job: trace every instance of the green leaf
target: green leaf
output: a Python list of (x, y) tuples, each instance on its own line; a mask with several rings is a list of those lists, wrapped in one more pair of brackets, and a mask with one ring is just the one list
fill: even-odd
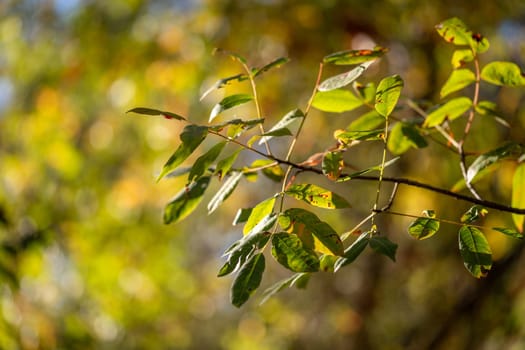
[(412, 124), (404, 122), (399, 122), (394, 125), (388, 137), (387, 146), (390, 152), (395, 155), (399, 155), (406, 152), (411, 148), (422, 148), (427, 146), (428, 144), (424, 138), (419, 132), (417, 128)]
[(489, 47), (489, 43), (487, 39), (479, 34), (475, 33), (468, 29), (466, 25), (458, 18), (454, 17), (446, 20), (436, 26), (437, 31), (446, 41), (459, 46), (467, 45), (471, 47), (473, 51), (480, 53), (485, 52)]
[(374, 60), (382, 56), (389, 50), (381, 47), (377, 47), (371, 50), (366, 49), (358, 50), (349, 50), (333, 53), (324, 57), (323, 59), (323, 63), (329, 63), (337, 65), (352, 65), (357, 64), (368, 61)]
[(305, 248), (301, 240), (297, 235), (284, 232), (277, 233), (272, 236), (272, 254), (279, 263), (285, 267), (295, 272), (317, 272), (320, 267), (320, 263), (316, 254), (313, 250)]
[(375, 84), (372, 82), (365, 84), (367, 85), (362, 85), (362, 84), (356, 81), (353, 84), (354, 89), (357, 91), (360, 97), (363, 101), (365, 103), (370, 105), (374, 103), (375, 100), (376, 88)]
[(351, 92), (347, 90), (339, 89), (334, 89), (327, 91), (321, 91), (317, 92), (312, 102), (312, 106), (322, 111), (329, 112), (340, 113), (353, 110), (363, 105), (363, 101), (356, 96)]
[(380, 82), (376, 91), (375, 110), (384, 117), (387, 118), (391, 114), (397, 103), (402, 89), (404, 84), (403, 81), (399, 75), (394, 75), (389, 77), (385, 78)]
[(253, 78), (255, 78), (264, 73), (274, 68), (277, 68), (289, 62), (290, 60), (289, 58), (285, 57), (280, 57), (282, 58), (278, 58), (262, 67), (254, 70), (252, 73), (253, 74)]
[(158, 182), (161, 179), (166, 175), (178, 167), (182, 162), (188, 158), (199, 145), (203, 142), (206, 137), (208, 133), (208, 128), (204, 126), (200, 126), (191, 124), (185, 127), (180, 135), (180, 139), (182, 142), (177, 149), (168, 160), (163, 167), (163, 168), (157, 179)]
[(334, 267), (334, 271), (337, 272), (341, 268), (353, 262), (364, 250), (368, 246), (369, 242), (369, 236), (370, 232), (363, 232), (345, 251), (343, 257), (339, 258), (336, 262)]
[(137, 107), (127, 111), (126, 113), (130, 113), (131, 112), (144, 115), (158, 116), (162, 116), (166, 118), (167, 119), (186, 120), (185, 118), (175, 113), (148, 108), (141, 107)]
[(243, 132), (252, 128), (259, 124), (262, 124), (264, 121), (263, 117), (259, 119), (244, 120), (240, 119), (233, 119), (222, 123), (209, 126), (209, 129), (219, 132), (225, 128), (229, 128), (227, 133), (228, 137), (235, 138), (239, 136)]
[(352, 131), (336, 130), (334, 133), (334, 138), (344, 145), (350, 145), (354, 141), (365, 141), (382, 140), (384, 137), (384, 129), (376, 129), (374, 130), (356, 131)]
[(440, 92), (440, 97), (442, 98), (471, 84), (476, 81), (476, 77), (474, 73), (469, 69), (464, 68), (462, 69), (457, 69), (453, 71), (448, 79), (444, 84)]
[(279, 216), (279, 224), (286, 231), (295, 233), (302, 240), (304, 245), (308, 248), (324, 254), (333, 255), (342, 255), (344, 250), (342, 242), (340, 238), (332, 227), (319, 219), (316, 215), (306, 210), (298, 208), (290, 208)]
[(242, 267), (232, 285), (230, 299), (232, 304), (237, 307), (242, 306), (259, 286), (265, 269), (265, 259), (263, 254), (259, 253), (251, 257)]
[(363, 63), (349, 71), (332, 77), (325, 80), (319, 85), (318, 90), (322, 92), (328, 91), (341, 88), (351, 83), (361, 76), (367, 68), (371, 65), (372, 61), (368, 61)]
[(191, 182), (199, 178), (207, 171), (210, 166), (217, 158), (225, 146), (227, 142), (220, 142), (211, 148), (204, 154), (197, 159), (192, 167), (188, 177), (188, 182)]
[(395, 257), (398, 245), (392, 242), (387, 238), (383, 236), (372, 236), (369, 240), (370, 247), (375, 251), (390, 258), (391, 260), (395, 262)]
[(233, 226), (238, 225), (238, 224), (247, 222), (248, 219), (252, 212), (253, 208), (240, 208), (242, 209), (238, 209), (237, 213), (232, 223)]
[(492, 229), (496, 231), (500, 232), (511, 237), (513, 237), (519, 239), (523, 239), (524, 235), (521, 233), (515, 230), (507, 228), (493, 227)]
[(462, 67), (468, 62), (469, 62), (473, 61), (474, 57), (472, 50), (468, 49), (459, 49), (455, 51), (454, 52), (452, 56), (451, 61), (451, 62), (454, 68), (458, 68)]
[(292, 135), (290, 131), (287, 128), (295, 122), (299, 118), (303, 118), (304, 116), (303, 112), (299, 109), (296, 109), (289, 112), (276, 124), (269, 130), (265, 134), (259, 141), (259, 146), (265, 143), (273, 137), (271, 136), (277, 136)]
[(518, 143), (510, 142), (498, 148), (484, 154), (476, 158), (472, 164), (469, 167), (467, 171), (467, 182), (471, 183), (475, 176), (482, 170), (508, 156), (515, 152), (520, 152), (522, 148)]
[(223, 277), (237, 270), (250, 258), (259, 250), (263, 248), (269, 240), (271, 235), (270, 232), (264, 231), (260, 231), (254, 232), (244, 237), (228, 248), (223, 256), (227, 256), (227, 260), (220, 270), (219, 269), (218, 277)]
[(320, 259), (320, 270), (324, 272), (334, 272), (334, 269), (335, 263), (338, 259), (339, 258), (333, 255), (322, 255)]
[(329, 178), (330, 180), (334, 181), (338, 179), (344, 166), (343, 157), (342, 152), (335, 151), (333, 152), (328, 152), (324, 154), (322, 162), (322, 170), (323, 174)]
[(218, 115), (224, 111), (253, 100), (253, 96), (246, 94), (237, 94), (226, 97), (219, 102), (213, 108), (209, 118), (209, 123)]
[(361, 175), (374, 171), (380, 171), (381, 167), (385, 168), (391, 165), (401, 158), (400, 157), (396, 157), (392, 159), (383, 164), (379, 164), (375, 166), (366, 169), (341, 177), (336, 181), (339, 182), (344, 182), (350, 180), (355, 177)]
[(511, 62), (496, 61), (486, 64), (488, 65), (484, 66), (481, 72), (481, 79), (487, 82), (497, 85), (508, 86), (512, 87), (521, 86), (525, 86), (525, 74), (521, 72), (520, 68), (516, 64)]
[(255, 169), (259, 168), (264, 167), (262, 170), (263, 174), (273, 181), (280, 182), (284, 176), (284, 172), (282, 168), (277, 164), (270, 167), (265, 167), (271, 164), (275, 164), (276, 162), (272, 160), (268, 159), (257, 159), (252, 163), (248, 169)]
[(347, 131), (358, 131), (371, 130), (383, 126), (385, 122), (385, 118), (376, 111), (372, 110), (366, 113), (355, 120), (347, 127)]
[(461, 222), (467, 224), (473, 223), (481, 217), (483, 217), (489, 212), (485, 208), (480, 205), (474, 205), (466, 212), (464, 213), (460, 219)]
[(210, 214), (216, 210), (233, 192), (238, 184), (243, 175), (243, 172), (233, 172), (230, 177), (226, 180), (224, 182), (220, 189), (216, 193), (212, 198), (209, 203), (207, 207), (208, 211), (208, 214)]
[(243, 148), (239, 148), (229, 156), (219, 161), (216, 167), (214, 174), (216, 174), (221, 178), (229, 172), (238, 156), (239, 156), (240, 152), (242, 152)]
[(497, 104), (491, 101), (479, 101), (477, 105), (475, 107), (476, 112), (480, 114), (480, 115), (484, 115), (489, 116), (494, 118), (496, 122), (508, 128), (510, 128), (510, 126), (508, 122), (503, 118), (497, 110)]
[(309, 273), (296, 273), (290, 277), (280, 281), (276, 283), (267, 289), (263, 293), (263, 298), (259, 305), (263, 304), (272, 297), (279, 292), (287, 288), (290, 288), (295, 285), (299, 288), (304, 281), (309, 279), (310, 275)]
[(220, 79), (214, 83), (211, 87), (202, 94), (200, 98), (201, 101), (214, 90), (220, 89), (230, 84), (230, 83), (235, 81), (240, 82), (244, 81), (248, 79), (248, 76), (245, 74), (236, 74), (238, 75), (231, 76), (226, 78)]
[(260, 222), (266, 217), (272, 213), (275, 203), (276, 197), (271, 197), (261, 202), (254, 207), (243, 229), (243, 233), (246, 235), (248, 233)]
[[(520, 163), (516, 169), (513, 177), (512, 198), (512, 206), (519, 208), (525, 208), (525, 163)], [(517, 229), (521, 232), (525, 231), (524, 230), (525, 215), (512, 214), (513, 221)]]
[(312, 184), (297, 184), (289, 187), (284, 193), (288, 195), (317, 207), (333, 209), (351, 208), (350, 204), (344, 198), (333, 192)]
[(412, 237), (416, 239), (421, 240), (429, 238), (435, 234), (439, 230), (440, 224), (439, 220), (434, 219), (434, 215), (432, 214), (430, 215), (426, 215), (430, 217), (421, 217), (412, 222), (408, 228), (408, 232)]
[(491, 268), (492, 264), (492, 253), (489, 245), (483, 233), (477, 228), (469, 226), (462, 226), (459, 231), (459, 249), (464, 262), (464, 264), (467, 269), (474, 277), (478, 278), (485, 277), (487, 273)]
[(458, 118), (466, 112), (472, 106), (472, 102), (469, 98), (465, 97), (459, 97), (448, 101), (443, 105), (436, 109), (428, 115), (424, 123), (423, 122), (423, 127), (433, 127), (437, 126), (441, 124), (446, 120), (452, 121)]
[(171, 202), (169, 202), (165, 208), (163, 220), (165, 224), (175, 223), (183, 219), (191, 213), (195, 209), (202, 199), (203, 195), (209, 184), (210, 178), (209, 176), (204, 176), (182, 189)]

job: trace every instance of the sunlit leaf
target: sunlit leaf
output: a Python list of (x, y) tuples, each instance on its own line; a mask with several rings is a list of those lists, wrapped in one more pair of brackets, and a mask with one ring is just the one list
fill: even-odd
[(361, 76), (364, 72), (371, 64), (374, 61), (368, 61), (363, 63), (349, 71), (332, 77), (325, 80), (319, 85), (318, 90), (322, 92), (341, 88), (351, 83)]
[(367, 85), (362, 85), (362, 84), (356, 81), (353, 84), (354, 89), (357, 91), (360, 97), (363, 101), (365, 103), (369, 105), (373, 104), (375, 100), (376, 88), (375, 84), (372, 82), (365, 84)]
[(209, 203), (207, 207), (208, 211), (208, 214), (210, 214), (216, 210), (233, 192), (238, 184), (243, 175), (242, 172), (233, 172), (229, 178), (225, 180), (221, 187), (212, 198)]
[(263, 254), (259, 253), (251, 257), (241, 268), (232, 285), (230, 299), (232, 304), (237, 307), (242, 306), (259, 286), (265, 269), (265, 259)]
[(496, 61), (486, 64), (488, 65), (484, 66), (481, 72), (481, 79), (487, 82), (497, 85), (501, 85), (513, 87), (525, 85), (525, 74), (521, 70), (515, 63), (509, 62)]
[(260, 139), (259, 144), (260, 145), (264, 144), (274, 136), (279, 136), (292, 135), (290, 131), (287, 128), (301, 118), (305, 117), (303, 113), (300, 109), (296, 109), (289, 112), (278, 122), (269, 130), (264, 134), (267, 136), (264, 136)]
[(192, 182), (200, 177), (207, 171), (209, 167), (218, 157), (225, 146), (227, 142), (220, 142), (211, 148), (204, 154), (197, 159), (192, 167), (188, 177), (188, 182)]
[(459, 231), (459, 249), (464, 262), (464, 264), (467, 269), (474, 277), (478, 278), (485, 277), (492, 266), (492, 253), (489, 245), (483, 233), (477, 228), (469, 226), (462, 226)]
[(173, 200), (169, 202), (165, 208), (163, 218), (165, 224), (175, 223), (183, 219), (193, 211), (201, 201), (205, 191), (209, 184), (210, 178), (209, 176), (205, 176), (198, 179), (197, 181), (190, 184), (184, 188), (175, 196)]
[(324, 57), (323, 59), (323, 63), (330, 63), (338, 65), (350, 65), (357, 64), (368, 61), (377, 59), (385, 54), (389, 50), (381, 47), (376, 47), (371, 50), (367, 49), (355, 50), (349, 50), (333, 53)]
[(202, 100), (213, 91), (224, 87), (235, 81), (240, 82), (241, 82), (248, 79), (248, 76), (245, 74), (236, 74), (238, 75), (231, 76), (226, 78), (220, 79), (217, 81), (207, 90), (201, 95), (200, 100)]
[(495, 227), (491, 228), (496, 231), (500, 232), (508, 236), (519, 239), (523, 239), (524, 235), (521, 233), (515, 230), (507, 228)]
[(471, 108), (473, 102), (467, 97), (459, 97), (448, 101), (443, 105), (431, 112), (427, 117), (423, 124), (424, 127), (433, 127), (437, 126), (441, 124), (446, 120), (452, 121), (458, 118)]
[(339, 182), (344, 182), (350, 180), (355, 177), (361, 175), (363, 175), (370, 172), (376, 171), (380, 171), (381, 167), (385, 168), (393, 164), (398, 160), (400, 159), (400, 157), (396, 157), (388, 161), (383, 164), (379, 164), (375, 166), (358, 171), (351, 174), (341, 177), (336, 181)]
[(473, 51), (469, 49), (459, 49), (454, 51), (453, 56), (452, 54), (451, 62), (454, 68), (458, 68), (462, 67), (467, 63), (473, 61), (474, 58)]
[(236, 94), (224, 98), (218, 103), (214, 106), (210, 114), (209, 121), (210, 123), (216, 116), (224, 111), (253, 100), (253, 96), (246, 94)]
[(382, 140), (384, 137), (384, 129), (373, 129), (375, 130), (354, 131), (336, 130), (334, 133), (334, 138), (344, 145), (350, 145), (354, 141), (365, 141)]
[(347, 90), (339, 89), (332, 90), (326, 91), (321, 91), (317, 92), (312, 102), (312, 106), (320, 110), (327, 112), (341, 113), (346, 111), (350, 111), (355, 109), (363, 105), (363, 101), (356, 96), (351, 92)]
[(186, 126), (180, 135), (180, 139), (182, 142), (177, 149), (168, 160), (163, 167), (163, 168), (157, 179), (158, 182), (161, 179), (166, 175), (178, 167), (183, 161), (187, 159), (204, 140), (208, 133), (208, 128), (204, 126), (200, 126), (191, 124)]
[(387, 146), (390, 152), (395, 155), (399, 155), (406, 152), (411, 148), (422, 148), (427, 146), (429, 144), (427, 142), (414, 125), (409, 123), (403, 122), (399, 122), (395, 124), (390, 133), (387, 142)]
[(510, 124), (503, 118), (497, 110), (497, 104), (491, 101), (479, 101), (477, 105), (475, 107), (476, 112), (480, 114), (480, 115), (484, 115), (489, 116), (494, 118), (496, 122), (508, 128), (510, 128)]
[(243, 229), (243, 233), (246, 235), (248, 233), (260, 222), (266, 217), (272, 213), (275, 203), (276, 197), (271, 197), (261, 202), (254, 207)]
[(282, 57), (276, 59), (260, 68), (256, 69), (252, 72), (254, 78), (255, 78), (264, 73), (274, 68), (277, 68), (281, 66), (290, 61), (290, 59), (286, 57)]
[(437, 31), (446, 41), (458, 46), (469, 46), (476, 52), (481, 53), (486, 51), (489, 47), (489, 43), (487, 39), (481, 35), (473, 32), (467, 28), (463, 21), (455, 17), (446, 20), (435, 26)]
[(520, 145), (513, 142), (509, 142), (504, 145), (486, 153), (479, 156), (474, 161), (469, 167), (467, 171), (467, 182), (471, 183), (475, 176), (482, 170), (508, 156), (515, 152), (520, 152), (522, 148)]
[(342, 152), (333, 151), (335, 152), (328, 152), (324, 154), (322, 162), (322, 170), (323, 174), (333, 181), (337, 180), (344, 166), (343, 157)]
[(351, 123), (347, 128), (348, 131), (357, 131), (372, 130), (384, 125), (386, 119), (375, 110), (371, 110), (358, 118)]
[(337, 194), (313, 184), (297, 184), (289, 187), (284, 193), (288, 195), (317, 207), (332, 209), (351, 208), (350, 204), (344, 198)]
[(239, 156), (240, 152), (242, 152), (243, 148), (239, 148), (229, 156), (220, 160), (217, 165), (214, 174), (216, 174), (221, 178), (229, 172), (238, 156)]
[(460, 220), (462, 223), (469, 224), (474, 222), (480, 218), (485, 216), (488, 212), (485, 208), (480, 205), (475, 205), (468, 209), (469, 210), (463, 214)]
[[(525, 208), (525, 163), (520, 163), (516, 169), (513, 177), (512, 198), (512, 206), (519, 208)], [(524, 230), (525, 215), (512, 214), (513, 221), (517, 229), (521, 232), (525, 231)]]
[(238, 209), (237, 213), (232, 223), (232, 225), (238, 225), (238, 224), (247, 222), (248, 219), (252, 212), (253, 208), (240, 208), (242, 209)]
[(295, 272), (315, 272), (319, 270), (320, 266), (319, 258), (313, 250), (305, 248), (301, 240), (297, 235), (284, 232), (277, 233), (272, 236), (272, 254), (279, 263), (285, 267)]
[[(269, 159), (257, 159), (252, 163), (248, 169), (255, 169), (262, 168), (262, 173), (267, 177), (273, 181), (280, 182), (284, 176), (284, 172), (280, 165), (274, 161)], [(274, 164), (272, 167), (268, 165)]]
[(476, 77), (474, 73), (469, 69), (464, 68), (462, 69), (457, 69), (453, 71), (448, 79), (444, 84), (441, 89), (440, 93), (440, 97), (442, 98), (471, 84), (476, 81)]
[(239, 119), (234, 119), (218, 124), (210, 125), (208, 129), (219, 132), (226, 128), (228, 129), (227, 134), (228, 137), (235, 138), (239, 136), (244, 132), (264, 122), (263, 118), (258, 119), (245, 120)]
[(337, 260), (334, 267), (334, 271), (337, 272), (341, 268), (353, 262), (364, 250), (368, 246), (369, 242), (369, 236), (370, 232), (364, 232), (344, 251), (344, 255)]
[(398, 101), (402, 89), (404, 84), (403, 81), (399, 75), (394, 75), (389, 77), (382, 79), (377, 88), (376, 93), (375, 106), (375, 110), (384, 117), (387, 118), (391, 114), (395, 107)]
[(306, 210), (299, 208), (290, 208), (279, 216), (279, 225), (288, 232), (294, 232), (302, 240), (305, 247), (312, 249), (318, 252), (330, 255), (342, 255), (344, 250), (342, 242), (340, 238), (333, 228), (325, 222), (321, 221), (316, 215)]
[(338, 257), (333, 255), (322, 255), (320, 258), (320, 271), (327, 272), (334, 272), (334, 269), (335, 263), (338, 259)]
[(271, 235), (268, 231), (255, 231), (249, 235), (245, 236), (228, 248), (224, 254), (228, 259), (218, 272), (218, 277), (222, 277), (236, 271), (251, 257), (259, 250), (263, 248), (269, 240)]
[(426, 239), (431, 237), (439, 230), (440, 226), (440, 222), (434, 218), (436, 216), (432, 213), (424, 217), (420, 217), (413, 221), (408, 228), (408, 233), (414, 238), (420, 240)]
[(279, 292), (287, 288), (290, 288), (295, 285), (296, 285), (298, 289), (300, 285), (309, 279), (310, 273), (296, 273), (290, 277), (276, 283), (267, 289), (263, 293), (263, 298), (260, 303), (260, 305), (264, 304), (268, 299), (272, 297)]
[(388, 257), (395, 262), (395, 257), (398, 245), (392, 242), (387, 238), (383, 236), (372, 236), (369, 240), (369, 244), (372, 249), (377, 252)]
[(179, 115), (175, 113), (148, 108), (141, 107), (137, 107), (127, 111), (127, 113), (133, 112), (134, 113), (145, 115), (158, 116), (162, 116), (168, 119), (185, 120), (186, 120), (184, 117)]

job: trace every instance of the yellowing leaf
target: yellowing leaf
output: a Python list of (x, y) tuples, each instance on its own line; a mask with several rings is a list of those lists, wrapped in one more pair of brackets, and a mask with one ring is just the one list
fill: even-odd
[[(525, 208), (525, 163), (518, 164), (518, 166), (514, 174), (513, 180), (512, 197), (512, 207)], [(525, 215), (512, 214), (513, 221), (516, 227), (520, 232), (524, 232), (524, 227)]]
[(306, 202), (314, 206), (331, 209), (351, 208), (350, 204), (344, 198), (333, 192), (312, 184), (297, 184), (289, 187), (285, 192), (285, 194)]
[(446, 120), (451, 121), (458, 118), (466, 112), (472, 106), (472, 102), (469, 98), (465, 97), (461, 97), (452, 99), (429, 114), (423, 124), (424, 127), (433, 127), (437, 126), (441, 124)]
[(497, 85), (501, 85), (513, 87), (525, 85), (525, 74), (521, 72), (520, 68), (516, 64), (509, 62), (496, 61), (490, 63), (483, 67), (481, 74), (481, 79), (490, 83)]
[(403, 87), (404, 83), (399, 75), (394, 75), (383, 79), (379, 84), (376, 91), (375, 110), (384, 117), (387, 118), (391, 114), (395, 107), (398, 101), (401, 91)]
[(442, 88), (440, 94), (441, 98), (445, 97), (451, 93), (462, 89), (467, 86), (476, 81), (476, 76), (471, 70), (467, 69), (458, 69), (454, 70), (449, 78), (445, 83)]
[(321, 91), (317, 92), (312, 102), (312, 106), (320, 110), (327, 112), (342, 113), (340, 112), (350, 111), (359, 107), (363, 105), (363, 101), (356, 96), (351, 92), (347, 90), (337, 89), (327, 91)]

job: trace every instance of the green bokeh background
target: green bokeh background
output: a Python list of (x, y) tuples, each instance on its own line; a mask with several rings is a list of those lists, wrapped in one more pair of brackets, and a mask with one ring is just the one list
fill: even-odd
[[(353, 48), (369, 48), (375, 44), (390, 48), (390, 52), (366, 78), (374, 82), (388, 74), (399, 73), (405, 81), (405, 96), (439, 102), (439, 88), (450, 73), (451, 47), (436, 34), (433, 25), (455, 15), (489, 38), (491, 48), (481, 61), (510, 60), (525, 68), (525, 2), (517, 0), (475, 2), (451, 0), (436, 2), (408, 0), (357, 1), (203, 0), (148, 1), (144, 0), (3, 0), (0, 8), (0, 349), (510, 349), (525, 348), (525, 294), (520, 243), (488, 231), (496, 262), (495, 272), (485, 281), (475, 281), (463, 267), (457, 248), (456, 227), (446, 227), (430, 241), (414, 242), (405, 232), (410, 219), (385, 216), (378, 224), (400, 245), (396, 264), (370, 251), (336, 275), (322, 273), (314, 277), (305, 291), (287, 290), (259, 307), (260, 294), (239, 310), (229, 304), (230, 277), (216, 278), (223, 250), (241, 235), (240, 229), (230, 225), (237, 208), (252, 206), (280, 187), (263, 179), (262, 185), (245, 182), (211, 217), (201, 208), (181, 224), (162, 225), (162, 207), (184, 184), (184, 178), (154, 181), (163, 164), (177, 146), (182, 125), (171, 120), (125, 115), (130, 108), (144, 106), (181, 113), (197, 123), (205, 123), (212, 107), (222, 96), (220, 91), (199, 102), (199, 95), (218, 79), (241, 72), (237, 65), (226, 57), (210, 54), (216, 46), (243, 54), (254, 67), (283, 55), (291, 58), (290, 64), (259, 79), (259, 90), (265, 117), (275, 121), (291, 109), (304, 107), (315, 82), (319, 61), (328, 53)], [(502, 114), (513, 127), (509, 129), (484, 119), (476, 122), (467, 146), (483, 152), (507, 139), (525, 141), (525, 102), (522, 90), (484, 86), (483, 98), (498, 101)], [(389, 172), (450, 188), (460, 176), (457, 159), (450, 159), (439, 145), (412, 152)], [(358, 114), (329, 115), (314, 111), (309, 117), (295, 154), (297, 161), (330, 146), (333, 129), (347, 126)], [(435, 209), (441, 217), (456, 219), (469, 205), (419, 190), (402, 188), (393, 209), (418, 215), (423, 209)], [(356, 209), (342, 212), (318, 212), (341, 233), (358, 223), (371, 205), (376, 185), (361, 183), (340, 188)], [(504, 163), (495, 174), (478, 185), (489, 199), (508, 204), (514, 163)], [(359, 147), (347, 161), (358, 168), (380, 162), (379, 147)], [(289, 274), (270, 262), (262, 289)], [(510, 215), (489, 216), (487, 226), (512, 225)], [(247, 84), (226, 88), (227, 93), (249, 91)], [(236, 110), (240, 116), (253, 117), (253, 107)], [(325, 74), (341, 72), (332, 66)]]

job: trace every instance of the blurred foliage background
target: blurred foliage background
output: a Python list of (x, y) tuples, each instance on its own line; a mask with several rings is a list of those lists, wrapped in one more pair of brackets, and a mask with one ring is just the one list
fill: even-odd
[[(454, 15), (489, 38), (492, 47), (482, 60), (511, 60), (525, 68), (525, 3), (520, 0), (482, 1), (477, 2), (396, 0), (359, 1), (209, 0), (2, 0), (0, 10), (0, 349), (523, 349), (525, 345), (525, 280), (521, 245), (499, 235), (487, 232), (495, 254), (496, 266), (487, 279), (476, 282), (463, 267), (457, 248), (456, 227), (446, 227), (432, 240), (414, 243), (406, 233), (407, 219), (385, 216), (379, 224), (400, 247), (396, 264), (370, 252), (339, 273), (315, 276), (306, 291), (287, 290), (260, 307), (257, 296), (240, 310), (229, 305), (230, 278), (216, 279), (223, 249), (240, 236), (240, 228), (230, 226), (237, 207), (253, 205), (267, 196), (260, 185), (244, 184), (211, 218), (201, 209), (179, 225), (163, 226), (161, 218), (163, 205), (183, 186), (183, 179), (168, 179), (155, 184), (155, 176), (177, 145), (181, 125), (169, 120), (124, 115), (129, 108), (143, 106), (172, 111), (204, 123), (220, 92), (199, 103), (199, 95), (217, 79), (241, 72), (231, 59), (210, 54), (215, 46), (239, 52), (255, 66), (283, 55), (293, 61), (260, 79), (259, 86), (265, 116), (274, 121), (291, 109), (305, 105), (315, 81), (319, 61), (328, 53), (353, 48), (369, 48), (378, 43), (391, 51), (366, 79), (378, 81), (383, 75), (397, 73), (404, 77), (407, 97), (438, 102), (439, 89), (452, 70), (449, 59), (453, 49), (436, 35), (434, 25)], [(522, 90), (486, 88), (484, 98), (496, 100), (512, 128), (501, 127), (488, 120), (478, 120), (467, 147), (484, 152), (509, 137), (522, 142), (525, 131), (525, 103)], [(446, 158), (442, 148), (433, 146), (421, 151), (412, 151), (390, 172), (450, 188), (460, 176), (457, 160)], [(337, 116), (313, 112), (302, 135), (297, 160), (329, 146), (333, 129), (346, 126), (357, 114)], [(435, 209), (440, 217), (455, 219), (468, 205), (414, 189), (402, 188), (393, 209), (418, 215), (424, 209)], [(344, 190), (356, 210), (319, 214), (341, 232), (355, 225), (370, 207), (375, 186), (361, 183)], [(509, 163), (480, 185), (488, 199), (509, 203), (513, 163)], [(375, 148), (362, 147), (348, 161), (358, 167), (380, 162)], [(280, 267), (270, 266), (261, 290), (288, 274)], [(490, 225), (512, 225), (510, 215), (489, 216)], [(236, 112), (248, 114), (254, 111), (241, 109)]]

